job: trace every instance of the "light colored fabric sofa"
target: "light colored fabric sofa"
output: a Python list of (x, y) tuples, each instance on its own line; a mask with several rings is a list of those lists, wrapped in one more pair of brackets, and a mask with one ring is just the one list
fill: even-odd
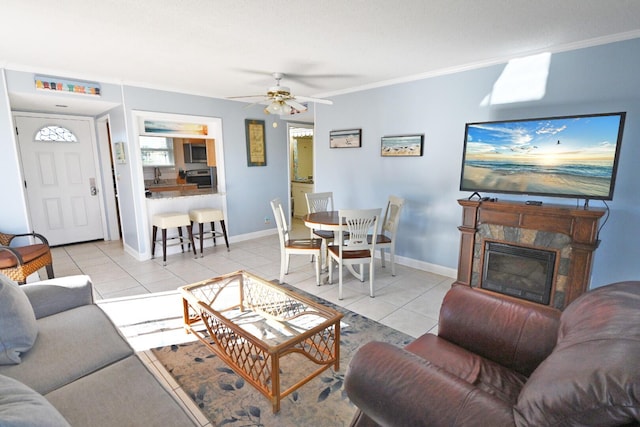
[[(187, 414), (142, 362), (108, 317), (94, 302), (91, 282), (89, 276), (70, 276), (19, 286), (2, 276), (0, 280), (0, 376), (0, 426), (55, 426), (62, 425), (85, 426), (189, 426), (196, 425)], [(29, 349), (30, 333), (23, 333), (22, 329), (34, 331), (31, 322), (35, 317), (35, 339)], [(29, 303), (32, 313), (27, 309), (25, 300)]]

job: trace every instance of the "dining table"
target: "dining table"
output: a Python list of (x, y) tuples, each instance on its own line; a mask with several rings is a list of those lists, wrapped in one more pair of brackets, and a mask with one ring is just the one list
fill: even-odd
[(304, 225), (311, 229), (331, 231), (335, 232), (339, 230), (340, 226), (339, 211), (335, 210), (336, 211), (329, 211), (309, 213), (303, 217)]

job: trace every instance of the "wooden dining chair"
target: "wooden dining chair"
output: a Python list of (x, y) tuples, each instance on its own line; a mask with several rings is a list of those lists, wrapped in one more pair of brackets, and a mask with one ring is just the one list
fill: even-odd
[[(323, 212), (334, 211), (333, 196), (333, 192), (320, 192), (318, 193), (306, 193), (305, 196), (307, 204), (308, 213)], [(316, 236), (324, 240), (332, 241), (334, 237), (333, 231), (319, 230), (311, 230), (311, 237)]]
[(320, 269), (322, 245), (322, 240), (314, 238), (306, 239), (291, 239), (290, 232), (280, 199), (277, 198), (270, 201), (279, 235), (281, 254), (280, 283), (284, 283), (284, 276), (288, 273), (290, 261), (290, 255), (294, 255), (298, 254), (314, 256), (315, 260), (316, 284), (320, 286)]
[[(378, 221), (382, 209), (350, 210), (339, 210), (340, 227), (334, 245), (328, 246), (329, 262), (329, 283), (333, 283), (333, 262), (338, 263), (339, 285), (339, 299), (343, 300), (343, 265), (347, 267), (360, 281), (364, 283), (364, 264), (369, 264), (369, 277), (370, 297), (374, 297), (374, 269), (375, 265), (374, 258), (376, 239), (378, 227)], [(353, 265), (360, 265), (359, 274), (353, 269)], [(348, 239), (342, 238), (345, 232), (348, 232)], [(372, 235), (371, 242), (366, 236)]]
[[(333, 196), (333, 192), (318, 192), (316, 193), (305, 193), (305, 197), (307, 205), (308, 213), (323, 212), (334, 211)], [(329, 230), (324, 230), (310, 229), (310, 238), (321, 238), (324, 246), (325, 261), (327, 258), (327, 251), (328, 245), (334, 241), (334, 232)]]
[[(54, 274), (51, 253), (48, 241), (43, 235), (37, 233), (9, 234), (0, 232), (0, 272), (20, 284), (25, 284), (28, 276), (44, 267), (46, 268), (47, 276), (50, 279), (54, 278)], [(42, 243), (37, 243), (21, 246), (10, 246), (13, 239), (18, 237), (30, 237), (37, 238)]]
[[(392, 276), (396, 276), (395, 265), (395, 253), (396, 237), (401, 211), (404, 205), (405, 201), (403, 198), (391, 195), (389, 198), (384, 218), (382, 224), (381, 231), (376, 238), (376, 246), (380, 251), (381, 262), (382, 268), (385, 268), (385, 250), (389, 250)], [(367, 239), (370, 241), (374, 238), (370, 234)]]

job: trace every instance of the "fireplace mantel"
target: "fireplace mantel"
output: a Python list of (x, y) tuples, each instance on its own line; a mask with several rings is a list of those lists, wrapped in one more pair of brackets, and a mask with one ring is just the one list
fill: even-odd
[[(461, 199), (457, 201), (463, 207), (462, 225), (458, 228), (461, 233), (457, 283), (472, 286), (472, 277), (474, 256), (478, 227), (483, 224), (521, 229), (563, 234), (569, 236), (571, 249), (566, 283), (556, 297), (551, 299), (550, 305), (562, 309), (588, 289), (593, 255), (598, 245), (598, 222), (606, 211), (600, 208), (577, 208), (558, 205), (528, 205), (521, 202), (499, 201), (485, 201)], [(552, 294), (557, 293), (556, 284), (553, 285)]]

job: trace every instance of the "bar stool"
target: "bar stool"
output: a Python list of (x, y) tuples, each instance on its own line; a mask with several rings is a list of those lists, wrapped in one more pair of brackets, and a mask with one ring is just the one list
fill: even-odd
[[(223, 212), (219, 209), (205, 208), (200, 209), (194, 209), (189, 211), (189, 216), (192, 226), (194, 222), (199, 224), (199, 233), (194, 237), (199, 239), (200, 243), (200, 256), (203, 257), (203, 235), (205, 234), (203, 230), (204, 223), (211, 223), (211, 231), (206, 233), (211, 233), (215, 247), (216, 245), (216, 237), (224, 237), (227, 249), (229, 252), (229, 246), (225, 223)], [(215, 221), (219, 221), (223, 232), (215, 231)]]
[[(178, 228), (178, 236), (169, 239), (179, 239), (182, 250), (184, 253), (184, 239), (182, 233), (182, 227), (186, 225), (189, 237), (189, 243), (193, 245), (193, 239), (191, 222), (188, 214), (177, 212), (168, 212), (153, 215), (152, 220), (153, 229), (152, 230), (152, 258), (155, 258), (155, 247), (158, 227), (162, 230), (163, 261), (163, 265), (166, 266), (167, 228)], [(195, 256), (197, 256), (195, 246), (194, 244), (193, 250)]]

